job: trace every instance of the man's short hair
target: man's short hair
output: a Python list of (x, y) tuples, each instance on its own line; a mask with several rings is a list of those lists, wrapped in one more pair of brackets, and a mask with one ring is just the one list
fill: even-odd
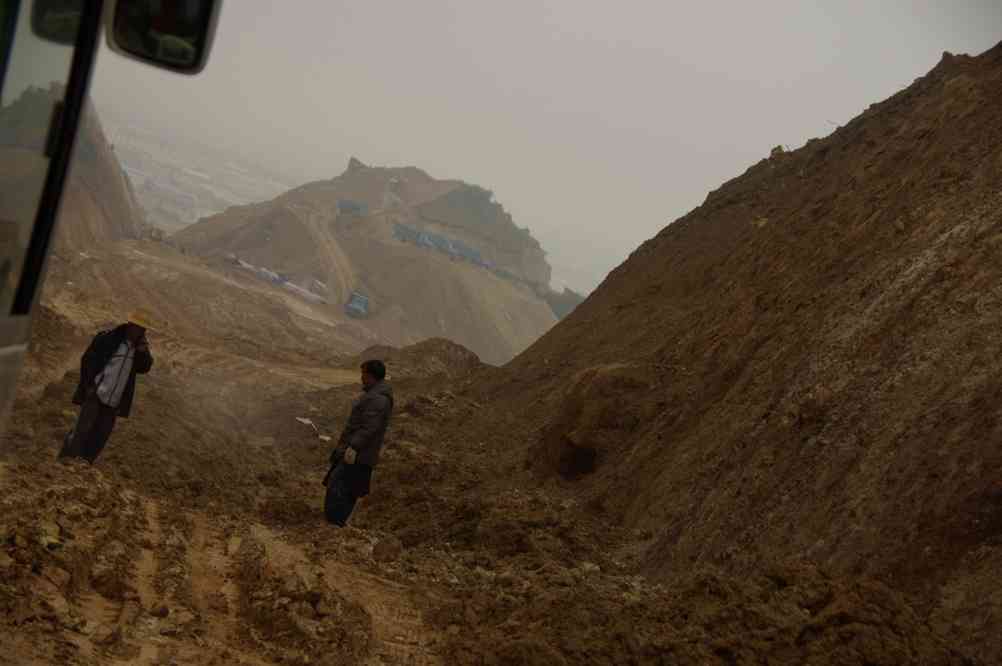
[(386, 377), (386, 368), (384, 363), (380, 360), (367, 360), (361, 364), (361, 369), (381, 382)]

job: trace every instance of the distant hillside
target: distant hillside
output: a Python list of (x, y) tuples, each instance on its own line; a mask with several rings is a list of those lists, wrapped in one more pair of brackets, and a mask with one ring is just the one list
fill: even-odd
[(417, 168), (373, 168), (353, 158), (345, 172), (336, 178), (301, 186), (265, 203), (231, 208), (189, 227), (171, 237), (173, 243), (202, 257), (231, 260), (272, 274), (338, 312), (356, 291), (369, 301), (368, 315), (358, 320), (385, 342), (398, 347), (436, 336), (451, 339), (471, 349), (487, 362), (504, 363), (531, 343), (576, 303), (549, 288), (550, 269), (540, 245), (528, 232), (518, 227), (487, 190), (457, 181), (439, 181)]

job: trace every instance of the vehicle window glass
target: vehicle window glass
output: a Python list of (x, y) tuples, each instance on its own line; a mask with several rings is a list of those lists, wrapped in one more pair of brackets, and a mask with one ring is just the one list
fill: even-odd
[(0, 0), (0, 27), (3, 31), (0, 47), (0, 171), (0, 312), (9, 313), (21, 273), (24, 259), (47, 175), (50, 159), (45, 150), (56, 107), (63, 100), (73, 57), (73, 47), (56, 44), (37, 37), (31, 29), (31, 3)]
[(19, 2), (15, 2), (8, 0), (0, 0), (0, 89), (2, 89), (3, 79), (3, 74), (6, 70), (7, 59), (13, 42), (14, 31), (16, 27), (17, 9)]

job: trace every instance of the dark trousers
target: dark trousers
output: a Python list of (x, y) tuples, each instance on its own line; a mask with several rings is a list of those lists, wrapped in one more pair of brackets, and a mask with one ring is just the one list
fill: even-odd
[(359, 464), (349, 465), (340, 462), (330, 471), (326, 480), (326, 490), (324, 504), (325, 516), (328, 522), (344, 527), (355, 507), (358, 498), (367, 494), (373, 468)]
[(81, 457), (93, 464), (102, 451), (112, 432), (117, 418), (117, 408), (112, 408), (102, 404), (97, 396), (93, 394), (87, 398), (82, 406), (78, 419), (74, 427), (65, 437), (59, 458)]

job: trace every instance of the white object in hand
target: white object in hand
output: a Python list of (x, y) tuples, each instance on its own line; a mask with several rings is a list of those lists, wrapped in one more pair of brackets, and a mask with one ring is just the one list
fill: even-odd
[(311, 419), (307, 418), (300, 417), (296, 417), (297, 421), (305, 425), (309, 425), (319, 437), (319, 430), (315, 423)]

